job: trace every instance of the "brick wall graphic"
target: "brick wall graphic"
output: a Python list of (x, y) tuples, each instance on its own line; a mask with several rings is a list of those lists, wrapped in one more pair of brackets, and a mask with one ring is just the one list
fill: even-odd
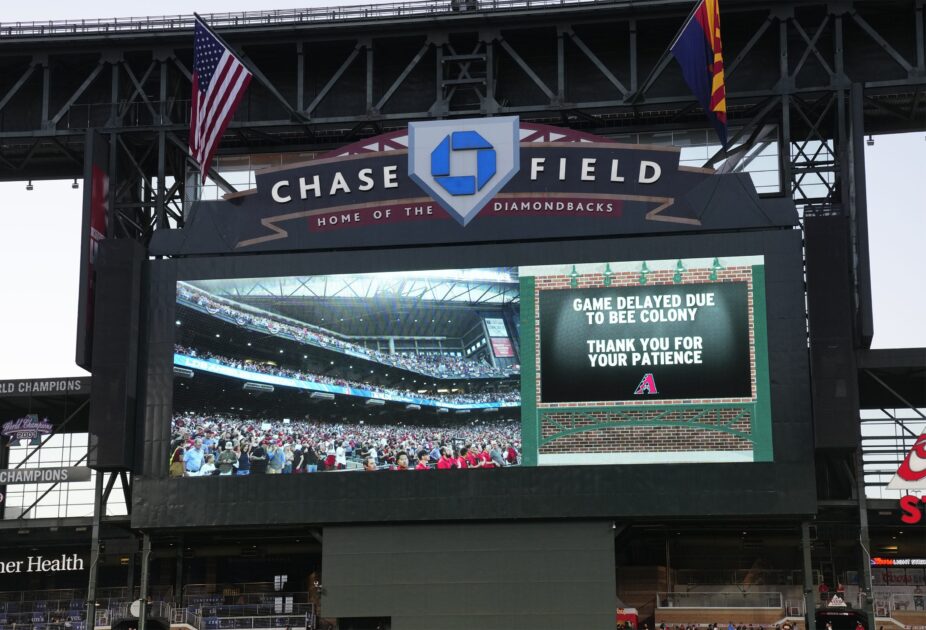
[[(764, 269), (762, 256), (724, 258), (637, 262), (521, 267), (522, 307), (533, 320), (524, 337), (522, 387), (524, 450), (533, 445), (537, 465), (772, 461), (772, 450), (766, 339)], [(675, 400), (639, 398), (609, 400), (605, 391), (600, 399), (575, 402), (544, 402), (541, 363), (541, 322), (540, 296), (543, 291), (716, 283), (746, 283), (748, 290), (749, 375), (751, 395), (732, 398), (703, 397)]]

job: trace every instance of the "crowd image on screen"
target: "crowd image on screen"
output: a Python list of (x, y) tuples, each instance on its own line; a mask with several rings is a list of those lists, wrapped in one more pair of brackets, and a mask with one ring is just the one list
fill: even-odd
[(386, 387), (342, 378), (310, 373), (304, 371), (287, 368), (270, 363), (264, 363), (227, 357), (177, 344), (175, 344), (174, 353), (206, 360), (225, 366), (249, 372), (273, 375), (305, 382), (363, 389), (371, 392), (373, 396), (388, 399), (394, 397), (404, 397), (425, 398), (439, 402), (457, 404), (506, 402), (511, 403), (520, 402), (519, 383), (500, 384), (498, 391), (493, 391), (462, 393), (434, 393), (420, 394), (414, 390), (394, 387)]
[(306, 419), (295, 421), (210, 415), (192, 411), (176, 414), (171, 418), (170, 477), (237, 476), (260, 474), (300, 474), (331, 471), (410, 471), (482, 468), (502, 468), (521, 464), (520, 424), (515, 420), (474, 421), (456, 426), (435, 426), (399, 423), (329, 422)]
[(354, 355), (394, 367), (411, 371), (437, 378), (496, 378), (519, 374), (520, 366), (496, 367), (484, 361), (443, 354), (403, 353), (392, 353), (384, 352), (347, 341), (322, 328), (264, 312), (255, 313), (236, 303), (220, 299), (184, 284), (177, 283), (177, 302), (199, 308), (214, 316), (232, 321), (239, 326), (259, 329), (275, 336)]

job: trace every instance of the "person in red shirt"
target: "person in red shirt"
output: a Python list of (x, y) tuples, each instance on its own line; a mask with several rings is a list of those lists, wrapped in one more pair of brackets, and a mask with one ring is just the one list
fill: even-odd
[(467, 451), (464, 457), (466, 461), (466, 468), (477, 468), (481, 467), (482, 461), (478, 457), (471, 446), (464, 450)]
[(469, 451), (465, 446), (460, 449), (458, 456), (455, 459), (457, 468), (464, 469), (468, 468), (468, 463), (467, 456), (469, 453)]
[(486, 445), (482, 443), (481, 445), (477, 445), (478, 449), (476, 456), (480, 463), (480, 468), (493, 468), (496, 466), (492, 460)]
[(437, 464), (437, 469), (442, 470), (452, 469), (457, 467), (455, 461), (449, 448), (447, 447), (441, 447), (441, 457)]
[(422, 450), (417, 453), (418, 462), (414, 470), (430, 470), (429, 462), (430, 456), (427, 450)]
[(395, 466), (391, 469), (401, 471), (409, 470), (409, 461), (407, 453), (402, 451), (397, 454)]

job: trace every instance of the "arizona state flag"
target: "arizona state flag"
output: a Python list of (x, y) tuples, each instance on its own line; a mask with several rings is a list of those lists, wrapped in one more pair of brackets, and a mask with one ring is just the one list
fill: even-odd
[(700, 103), (724, 146), (727, 141), (727, 122), (724, 75), (721, 40), (719, 0), (700, 0), (670, 48), (671, 52), (680, 65), (684, 78), (697, 99)]

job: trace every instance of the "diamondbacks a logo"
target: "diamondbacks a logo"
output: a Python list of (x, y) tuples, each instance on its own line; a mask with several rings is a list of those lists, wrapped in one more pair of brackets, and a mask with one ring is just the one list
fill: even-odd
[(896, 473), (887, 486), (888, 489), (897, 490), (903, 490), (926, 489), (926, 431), (916, 441), (898, 468)]
[(495, 195), (518, 171), (520, 166), (519, 135), (519, 117), (499, 117), (494, 118), (415, 122), (409, 124), (408, 170), (410, 178), (465, 227)]
[(636, 395), (651, 394), (659, 394), (656, 386), (654, 377), (652, 373), (646, 373), (638, 385), (634, 393)]

